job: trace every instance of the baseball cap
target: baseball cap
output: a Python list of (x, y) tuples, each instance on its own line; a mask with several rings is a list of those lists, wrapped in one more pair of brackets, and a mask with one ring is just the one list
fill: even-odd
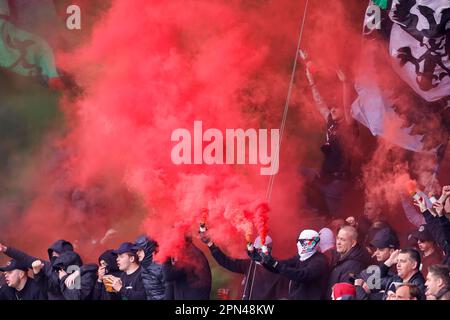
[(133, 253), (133, 254), (137, 252), (139, 248), (134, 244), (129, 242), (123, 242), (118, 249), (113, 251), (113, 253), (119, 255), (119, 254), (128, 253)]
[(434, 239), (426, 224), (422, 225), (421, 225), (418, 230), (414, 231), (413, 233), (409, 235), (408, 239), (411, 240), (418, 241), (416, 240), (427, 241), (434, 241)]
[(375, 233), (375, 234), (373, 238), (370, 242), (370, 244), (376, 248), (382, 249), (385, 248), (398, 248), (399, 246), (399, 241), (396, 235), (388, 228), (384, 228)]
[(19, 262), (15, 260), (10, 260), (7, 264), (6, 266), (0, 267), (0, 271), (3, 272), (7, 272), (11, 271), (16, 270), (28, 271), (29, 267), (25, 264)]

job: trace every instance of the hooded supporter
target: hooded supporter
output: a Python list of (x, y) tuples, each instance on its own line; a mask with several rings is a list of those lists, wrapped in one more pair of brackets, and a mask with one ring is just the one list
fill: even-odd
[(110, 286), (106, 286), (103, 281), (103, 276), (111, 275), (116, 277), (120, 277), (121, 272), (118, 268), (117, 263), (117, 256), (113, 250), (108, 250), (102, 253), (98, 259), (99, 266), (98, 271), (98, 278), (95, 286), (93, 300), (120, 300), (120, 295), (113, 290)]
[(146, 292), (148, 300), (164, 300), (165, 296), (165, 284), (163, 272), (163, 265), (155, 262), (153, 258), (157, 252), (158, 246), (157, 242), (151, 239), (144, 235), (137, 238), (134, 245), (138, 248), (137, 254), (140, 262), (143, 269), (142, 274), (142, 278), (143, 282)]
[[(97, 277), (96, 273), (98, 267), (94, 264), (83, 265), (82, 261), (79, 255), (72, 251), (66, 251), (54, 259), (53, 268), (58, 273), (60, 282), (60, 288), (65, 300), (91, 300), (93, 296), (95, 284)], [(38, 277), (44, 275), (38, 273)]]
[(163, 272), (166, 283), (166, 287), (165, 300), (210, 300), (212, 278), (209, 263), (202, 251), (197, 248), (192, 242), (192, 238), (186, 235), (185, 244), (181, 256), (167, 260), (163, 267)]

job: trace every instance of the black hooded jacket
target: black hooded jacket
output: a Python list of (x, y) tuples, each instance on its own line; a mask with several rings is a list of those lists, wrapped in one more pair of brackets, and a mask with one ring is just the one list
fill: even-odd
[(149, 240), (147, 244), (144, 249), (145, 257), (141, 262), (142, 270), (142, 279), (145, 289), (148, 300), (165, 300), (165, 284), (163, 270), (163, 265), (153, 261), (153, 256), (157, 247), (156, 242)]
[(361, 245), (357, 244), (344, 255), (342, 257), (335, 249), (333, 252), (333, 258), (331, 264), (331, 271), (328, 283), (328, 288), (326, 296), (326, 299), (331, 299), (332, 287), (337, 283), (351, 283), (351, 278), (356, 278), (358, 274), (370, 264), (370, 256), (368, 252)]
[[(72, 251), (66, 251), (54, 260), (53, 268), (56, 274), (59, 270), (63, 270), (69, 274), (59, 279), (58, 276), (60, 290), (65, 300), (92, 300), (95, 285), (97, 268), (96, 264), (83, 265), (82, 261), (79, 255)], [(66, 285), (65, 281), (70, 274), (78, 271), (80, 275), (75, 282), (74, 288), (71, 288)], [(40, 280), (40, 277), (46, 277), (42, 272), (35, 276), (37, 281), (48, 281), (48, 279), (44, 279)]]
[(187, 242), (180, 261), (177, 261), (174, 266), (169, 259), (163, 266), (164, 279), (166, 282), (166, 287), (165, 300), (209, 300), (210, 296), (212, 279), (210, 267), (208, 261), (202, 251), (196, 247), (193, 243)]
[(289, 300), (323, 300), (327, 286), (327, 282), (329, 270), (328, 261), (324, 254), (317, 252), (303, 262), (298, 254), (291, 258), (291, 259), (279, 261), (277, 265), (273, 268), (265, 265), (264, 266), (273, 272), (276, 272), (290, 280), (289, 291)]
[[(117, 255), (113, 253), (113, 250), (108, 250), (101, 254), (98, 260), (100, 266), (102, 260), (106, 262), (107, 264), (105, 275), (112, 275), (116, 277), (120, 277), (121, 272), (118, 268), (117, 263)], [(93, 296), (93, 300), (121, 300), (120, 294), (112, 292), (107, 292), (105, 287), (102, 281), (97, 280), (95, 286)]]
[[(61, 292), (59, 282), (58, 273), (54, 270), (52, 265), (56, 258), (57, 257), (52, 257), (52, 253), (56, 252), (60, 254), (65, 253), (63, 252), (73, 251), (73, 247), (71, 243), (67, 241), (63, 240), (58, 240), (48, 248), (49, 260), (43, 260), (29, 255), (21, 251), (14, 248), (9, 247), (5, 253), (8, 256), (27, 265), (31, 268), (32, 263), (37, 260), (41, 260), (43, 262), (44, 266), (43, 270), (41, 270), (45, 275), (46, 281), (40, 281), (37, 283), (41, 286), (45, 285), (44, 291), (47, 292), (48, 298), (50, 300), (64, 300), (64, 297)], [(45, 280), (42, 277), (41, 280)]]
[[(284, 299), (288, 298), (289, 284), (289, 280), (279, 274), (275, 273), (269, 271), (260, 264), (256, 263), (249, 259), (234, 259), (227, 256), (221, 251), (219, 247), (212, 245), (210, 249), (212, 255), (218, 264), (230, 271), (233, 272), (242, 274), (246, 276), (244, 283), (246, 284), (243, 289), (243, 300), (271, 300)], [(255, 275), (248, 279), (250, 274)]]

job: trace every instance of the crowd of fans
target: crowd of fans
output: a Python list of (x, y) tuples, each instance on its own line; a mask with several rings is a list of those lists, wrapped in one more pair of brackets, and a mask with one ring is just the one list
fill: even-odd
[[(346, 217), (345, 202), (356, 176), (352, 168), (355, 162), (354, 150), (359, 128), (349, 114), (351, 87), (342, 69), (336, 72), (342, 86), (343, 98), (340, 104), (338, 94), (322, 96), (316, 84), (306, 52), (300, 51), (316, 106), (326, 122), (325, 144), (320, 148), (325, 158), (320, 169), (300, 168), (307, 187), (316, 191), (327, 215), (335, 219), (318, 231), (310, 229), (302, 230), (296, 240), (296, 254), (288, 260), (277, 260), (272, 254), (272, 240), (268, 235), (264, 240), (259, 237), (247, 247), (248, 259), (238, 259), (228, 256), (213, 240), (206, 229), (201, 229), (200, 240), (206, 245), (215, 261), (225, 269), (244, 276), (241, 291), (243, 300), (272, 300), (276, 299), (309, 300), (331, 299), (336, 300), (450, 300), (450, 222), (446, 215), (450, 214), (450, 186), (444, 186), (440, 198), (432, 200), (423, 193), (414, 194), (414, 207), (410, 199), (401, 198), (404, 214), (418, 230), (411, 230), (407, 245), (402, 245), (396, 230), (390, 226), (382, 209), (369, 199), (365, 202), (363, 215)], [(11, 258), (9, 264), (0, 268), (4, 276), (0, 281), (0, 300), (206, 300), (211, 298), (212, 276), (208, 260), (203, 252), (195, 246), (190, 236), (186, 236), (182, 256), (169, 258), (162, 264), (153, 259), (158, 252), (158, 243), (147, 236), (140, 236), (136, 241), (123, 243), (118, 249), (105, 251), (98, 259), (98, 264), (84, 264), (71, 243), (61, 239), (48, 248), (48, 261), (33, 257), (13, 247), (0, 244), (0, 252)]]
[[(450, 300), (450, 223), (445, 212), (450, 202), (450, 186), (444, 186), (440, 197), (430, 209), (422, 197), (414, 201), (426, 222), (416, 230), (412, 230), (408, 238), (409, 246), (401, 246), (395, 231), (380, 219), (382, 215), (369, 203), (366, 207), (366, 216), (371, 216), (371, 224), (364, 228), (354, 216), (341, 220), (336, 220), (327, 228), (323, 228), (318, 232), (310, 229), (301, 231), (296, 241), (297, 253), (292, 258), (285, 260), (276, 259), (272, 254), (272, 239), (268, 235), (263, 243), (258, 236), (253, 244), (247, 246), (248, 259), (237, 259), (230, 257), (211, 240), (207, 230), (200, 232), (199, 238), (208, 247), (211, 254), (218, 264), (232, 272), (244, 275), (242, 286), (242, 299), (249, 300), (275, 299), (310, 300), (332, 299), (343, 300)], [(158, 253), (158, 243), (146, 236), (140, 236), (133, 242), (122, 243), (116, 250), (109, 250), (100, 255), (97, 264), (84, 264), (71, 243), (64, 240), (57, 241), (48, 248), (48, 261), (33, 257), (13, 247), (0, 244), (0, 252), (11, 258), (8, 264), (0, 268), (4, 276), (0, 289), (0, 300), (205, 300), (210, 299), (212, 278), (210, 266), (205, 254), (193, 244), (191, 237), (186, 236), (182, 256), (169, 259), (160, 265), (153, 257)]]

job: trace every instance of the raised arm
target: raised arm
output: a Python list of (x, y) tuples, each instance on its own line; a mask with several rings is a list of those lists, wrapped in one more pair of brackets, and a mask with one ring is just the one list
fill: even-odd
[(351, 98), (353, 91), (353, 89), (351, 83), (349, 82), (347, 77), (342, 69), (338, 69), (336, 72), (343, 86), (343, 99), (344, 117), (347, 124), (351, 124), (353, 123), (353, 119), (351, 115), (350, 108), (351, 110)]
[(327, 120), (330, 114), (329, 108), (328, 107), (321, 95), (315, 83), (311, 68), (312, 63), (308, 59), (307, 53), (304, 51), (300, 50), (300, 56), (303, 61), (304, 64), (306, 69), (306, 76), (311, 89), (316, 106), (317, 110), (321, 113), (325, 120)]

